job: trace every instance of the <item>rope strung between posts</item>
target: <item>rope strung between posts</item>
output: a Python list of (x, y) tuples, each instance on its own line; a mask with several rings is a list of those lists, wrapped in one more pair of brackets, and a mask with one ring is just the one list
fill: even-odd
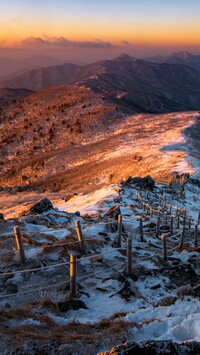
[[(10, 297), (16, 297), (20, 295), (28, 294), (34, 292), (39, 292), (46, 289), (59, 286), (65, 284), (65, 285), (70, 284), (70, 281), (64, 281), (59, 283), (43, 286), (42, 286), (36, 289), (33, 289), (25, 291), (19, 292), (15, 294), (12, 293), (12, 294), (1, 295), (0, 298), (0, 299)], [(97, 272), (92, 273), (79, 277), (77, 277), (77, 280), (81, 280), (90, 276), (93, 276), (109, 270), (115, 269), (118, 267), (124, 265), (121, 263), (122, 264), (118, 264), (120, 263), (116, 264), (111, 267), (101, 270)]]
[[(65, 262), (61, 263), (45, 266), (39, 268), (35, 268), (22, 270), (13, 271), (13, 272), (0, 273), (0, 277), (2, 276), (6, 276), (18, 274), (23, 273), (31, 272), (45, 270), (49, 268), (59, 267), (60, 266), (69, 265), (70, 263), (70, 261)], [(95, 254), (91, 256), (81, 258), (77, 260), (77, 262), (81, 262), (81, 261), (93, 258), (100, 255), (103, 255), (115, 252), (120, 250), (123, 248), (119, 248), (112, 250), (99, 254)]]

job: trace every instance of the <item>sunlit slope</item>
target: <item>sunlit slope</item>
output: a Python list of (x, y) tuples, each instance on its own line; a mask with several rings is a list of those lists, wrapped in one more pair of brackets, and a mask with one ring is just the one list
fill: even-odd
[[(109, 103), (102, 94), (95, 94), (90, 89), (62, 86), (42, 92), (31, 94), (8, 106), (3, 108), (2, 115), (0, 152), (1, 156), (0, 186), (15, 186), (38, 187), (49, 190), (66, 189), (73, 191), (92, 189), (110, 183), (114, 183), (129, 176), (143, 176), (150, 173), (154, 178), (163, 178), (175, 171), (186, 171), (192, 173), (199, 169), (198, 154), (194, 155), (196, 141), (198, 137), (199, 124), (194, 112), (175, 113), (158, 115), (152, 114), (139, 114), (125, 117), (119, 108)], [(192, 124), (192, 128), (186, 131), (188, 138), (184, 138), (183, 130)]]

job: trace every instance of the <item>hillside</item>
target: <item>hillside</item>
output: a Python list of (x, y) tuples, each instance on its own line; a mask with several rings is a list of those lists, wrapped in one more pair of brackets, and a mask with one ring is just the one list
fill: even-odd
[[(44, 188), (57, 188), (69, 183), (66, 175), (66, 171), (73, 171), (73, 167), (81, 164), (81, 159), (85, 160), (88, 156), (92, 155), (91, 149), (93, 140), (95, 142), (99, 135), (103, 135), (106, 130), (108, 131), (121, 117), (116, 107), (105, 100), (105, 97), (99, 94), (94, 94), (90, 89), (78, 87), (60, 86), (36, 93), (32, 93), (26, 96), (13, 100), (1, 101), (0, 130), (0, 150), (1, 154), (0, 163), (1, 167), (0, 176), (0, 185), (6, 186), (27, 185), (40, 186)], [(79, 174), (77, 168), (77, 177), (78, 179)]]
[(200, 108), (200, 74), (194, 70), (183, 64), (153, 63), (146, 62), (127, 55), (127, 54), (123, 54), (112, 60), (105, 60), (87, 65), (81, 66), (71, 64), (67, 64), (45, 68), (36, 69), (14, 78), (6, 82), (1, 83), (1, 87), (19, 88), (23, 88), (36, 91), (63, 84), (72, 84), (77, 86), (84, 85), (91, 88), (96, 92), (100, 92), (107, 96), (112, 103), (119, 106), (125, 112), (130, 113), (139, 112), (158, 113), (189, 110), (195, 110)]
[(73, 64), (64, 64), (62, 65), (52, 66), (45, 68), (43, 67), (29, 71), (18, 76), (17, 77), (1, 83), (1, 87), (18, 88), (24, 88), (35, 91), (43, 90), (52, 86), (71, 83), (77, 76), (80, 71), (80, 66)]
[[(111, 105), (101, 94), (95, 94), (91, 89), (62, 86), (37, 93), (33, 93), (3, 108), (0, 127), (1, 133), (0, 150), (1, 156), (0, 185), (2, 190), (11, 193), (39, 188), (40, 193), (48, 190), (50, 195), (56, 193), (61, 195), (95, 190), (110, 183), (116, 183), (132, 174), (142, 176), (150, 174), (155, 178), (163, 178), (168, 177), (175, 171), (186, 171), (198, 175), (199, 159), (198, 153), (200, 125), (199, 114), (193, 112), (175, 113), (159, 115), (141, 114), (126, 116), (115, 106)], [(5, 209), (7, 205), (7, 197), (2, 196)]]

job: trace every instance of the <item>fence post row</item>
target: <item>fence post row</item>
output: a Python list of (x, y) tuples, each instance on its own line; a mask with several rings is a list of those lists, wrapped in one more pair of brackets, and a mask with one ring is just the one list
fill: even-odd
[(23, 243), (20, 231), (18, 226), (17, 226), (15, 227), (14, 228), (14, 232), (17, 248), (20, 253), (21, 261), (24, 265), (26, 263), (26, 259), (24, 249)]
[(77, 235), (78, 240), (80, 241), (81, 249), (82, 252), (85, 253), (85, 245), (83, 236), (81, 228), (80, 221), (78, 220), (76, 220), (75, 223)]
[[(76, 297), (77, 290), (77, 285), (76, 281), (77, 275), (77, 263), (76, 254), (72, 253), (70, 255), (70, 297)], [(14, 226), (14, 232), (17, 249), (20, 253), (21, 261), (24, 265), (26, 263), (26, 259), (24, 249), (22, 237), (18, 226)], [(130, 276), (132, 271), (132, 240), (129, 236), (126, 240), (127, 248), (126, 252), (127, 262), (126, 270), (128, 275)], [(80, 243), (81, 249), (84, 254), (85, 251), (85, 244), (81, 228), (80, 221), (76, 219), (75, 223), (78, 240)], [(179, 245), (179, 249), (183, 248), (186, 228), (186, 207), (184, 207), (183, 214), (183, 225)], [(121, 247), (122, 237), (122, 216), (120, 213), (118, 216), (118, 231), (116, 241), (117, 246)], [(167, 244), (166, 235), (162, 234), (161, 239), (162, 237), (163, 264), (166, 264), (168, 259), (167, 252)], [(197, 223), (194, 227), (194, 245), (198, 247), (198, 226), (200, 222), (200, 213), (199, 211)], [(172, 204), (170, 204), (170, 208), (169, 213), (171, 215), (170, 222), (170, 235), (173, 236), (174, 224), (174, 219), (172, 215)], [(139, 225), (140, 241), (144, 242), (143, 220), (140, 217), (139, 221)], [(160, 230), (161, 212), (158, 208), (158, 218), (156, 226), (156, 237), (158, 238)], [(180, 216), (180, 211), (178, 206), (176, 206), (176, 212), (175, 217), (177, 217), (177, 228), (180, 228)], [(147, 206), (147, 213), (149, 208), (150, 215), (154, 214), (153, 213), (152, 207), (143, 203), (144, 209), (145, 210)], [(188, 224), (190, 230), (191, 228), (191, 219), (192, 218), (188, 217)], [(141, 197), (138, 192), (137, 197), (139, 203), (142, 203)], [(164, 214), (167, 223), (167, 211), (165, 211)], [(147, 190), (147, 198), (149, 193)], [(166, 199), (166, 191), (164, 196)]]

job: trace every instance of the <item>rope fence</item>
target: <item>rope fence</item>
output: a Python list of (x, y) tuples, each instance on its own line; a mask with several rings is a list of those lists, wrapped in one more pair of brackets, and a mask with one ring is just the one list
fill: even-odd
[[(68, 226), (67, 231), (76, 230), (77, 240), (63, 243), (55, 242), (51, 244), (44, 245), (35, 245), (35, 247), (44, 248), (61, 247), (78, 245), (81, 257), (77, 258), (77, 253), (69, 251), (69, 261), (54, 264), (35, 268), (18, 270), (11, 272), (6, 272), (0, 273), (0, 277), (14, 276), (18, 274), (23, 274), (42, 271), (57, 267), (68, 266), (69, 270), (70, 281), (65, 281), (55, 284), (43, 286), (33, 289), (12, 294), (1, 295), (0, 299), (10, 297), (36, 292), (53, 287), (69, 283), (70, 287), (70, 298), (76, 297), (77, 291), (77, 281), (122, 266), (119, 262), (115, 265), (92, 273), (77, 277), (77, 264), (85, 261), (94, 259), (109, 254), (116, 252), (121, 251), (126, 260), (126, 272), (129, 277), (132, 271), (132, 257), (133, 259), (132, 237), (128, 236), (129, 232), (125, 232), (122, 220), (122, 215), (119, 214), (117, 220), (106, 222), (97, 222), (97, 225), (111, 225), (116, 224), (115, 234), (116, 233), (113, 249), (97, 254), (87, 256), (83, 256), (89, 248), (86, 242), (97, 242), (100, 240), (86, 237), (87, 229), (91, 225), (85, 223), (81, 226), (80, 220), (75, 220), (75, 227)], [(160, 246), (163, 254), (163, 264), (166, 265), (168, 258), (168, 251), (167, 242), (173, 239), (180, 237), (178, 244), (172, 251), (176, 248), (182, 249), (184, 247), (186, 232), (194, 233), (194, 246), (198, 247), (198, 226), (200, 223), (200, 211), (196, 221), (187, 215), (186, 207), (182, 208), (175, 206), (171, 203), (167, 203), (165, 194), (165, 199), (159, 196), (159, 200), (160, 208), (157, 209), (152, 207), (149, 202), (145, 202), (142, 197), (141, 193), (137, 191), (136, 194), (139, 205), (150, 211), (149, 212), (150, 218), (156, 219), (155, 213), (157, 213), (158, 217), (154, 227), (151, 227), (151, 231), (146, 231), (144, 226), (142, 217), (138, 220), (128, 218), (124, 219), (124, 223), (138, 223), (138, 228), (134, 230), (139, 236), (140, 243), (146, 243), (150, 246), (155, 246), (150, 242), (146, 242), (144, 237), (150, 233), (154, 235), (157, 240), (162, 242)], [(27, 262), (23, 239), (28, 232), (18, 226), (14, 226), (14, 233), (3, 234), (1, 237), (15, 237), (16, 247), (21, 259), (21, 264), (25, 266)], [(46, 232), (50, 233), (59, 232), (63, 232), (67, 229), (63, 228), (61, 229), (36, 231), (29, 234), (34, 235), (43, 234)], [(167, 227), (167, 231), (163, 234), (163, 227), (161, 224), (161, 216), (164, 216), (165, 228)], [(191, 222), (195, 222), (194, 231), (191, 228)], [(122, 237), (126, 244), (122, 247)], [(165, 210), (167, 205), (170, 211)], [(173, 214), (172, 209), (177, 211)], [(92, 228), (96, 225), (92, 223)]]

